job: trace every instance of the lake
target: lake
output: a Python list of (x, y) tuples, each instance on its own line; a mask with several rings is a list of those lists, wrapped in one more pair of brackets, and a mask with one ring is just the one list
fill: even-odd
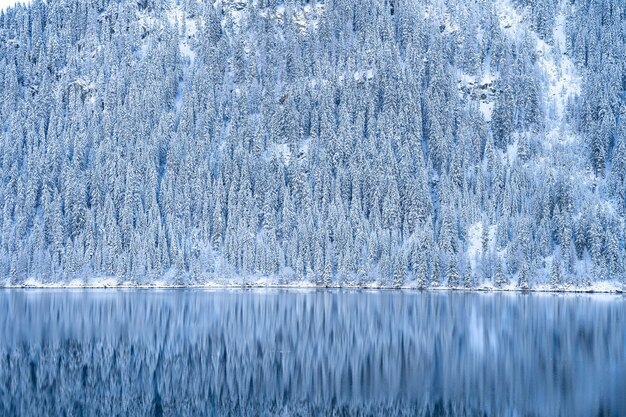
[(572, 295), (499, 293), (309, 290), (0, 290), (0, 416), (463, 416), (626, 416), (626, 298), (616, 295)]

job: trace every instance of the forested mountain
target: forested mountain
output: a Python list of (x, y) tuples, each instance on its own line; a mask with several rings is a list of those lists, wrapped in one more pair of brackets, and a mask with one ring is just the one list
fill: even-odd
[(623, 0), (257, 0), (177, 1), (39, 0), (0, 13), (0, 281), (6, 285), (59, 282), (91, 283), (104, 277), (128, 284), (179, 283), (311, 282), (321, 285), (366, 285), (433, 287), (586, 286), (599, 281), (626, 281), (626, 5)]

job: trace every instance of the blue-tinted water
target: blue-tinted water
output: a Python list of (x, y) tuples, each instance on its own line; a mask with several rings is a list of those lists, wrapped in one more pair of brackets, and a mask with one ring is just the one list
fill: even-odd
[(626, 416), (626, 299), (619, 296), (487, 294), (452, 292), (265, 291), (136, 290), (132, 291), (0, 290), (0, 416), (333, 416), (456, 415), (487, 416)]

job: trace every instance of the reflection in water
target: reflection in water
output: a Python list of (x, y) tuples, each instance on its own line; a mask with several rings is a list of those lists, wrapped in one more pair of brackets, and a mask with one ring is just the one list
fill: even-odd
[(377, 415), (568, 416), (626, 416), (626, 299), (618, 296), (577, 296), (484, 294), (452, 292), (264, 291), (78, 291), (0, 290), (0, 416), (114, 416), (118, 415), (147, 416), (245, 415), (258, 416)]

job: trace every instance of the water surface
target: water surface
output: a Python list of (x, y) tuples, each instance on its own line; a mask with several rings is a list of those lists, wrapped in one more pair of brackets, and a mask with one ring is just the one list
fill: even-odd
[(1, 290), (0, 295), (0, 416), (324, 416), (410, 416), (626, 416), (626, 299), (620, 296), (511, 294), (447, 292), (233, 290)]

